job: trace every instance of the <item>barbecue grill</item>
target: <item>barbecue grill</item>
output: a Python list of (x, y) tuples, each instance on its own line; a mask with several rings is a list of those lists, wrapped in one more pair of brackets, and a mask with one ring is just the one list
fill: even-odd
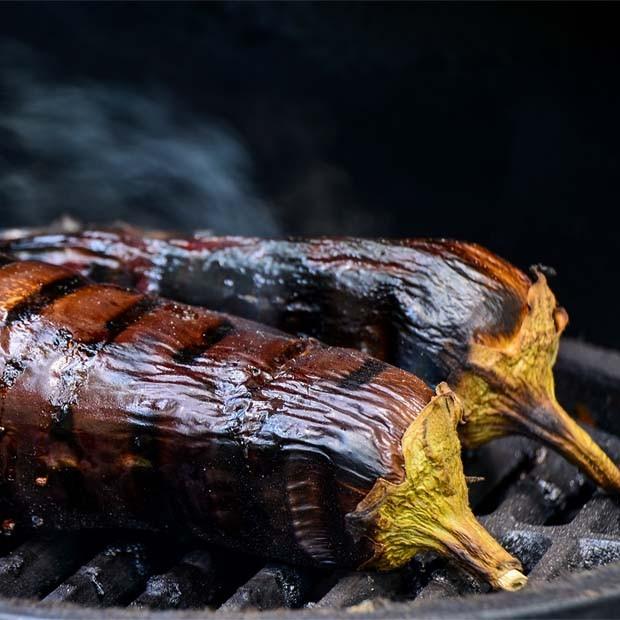
[[(516, 593), (489, 593), (487, 586), (451, 568), (431, 555), (419, 557), (403, 570), (388, 574), (311, 571), (283, 565), (262, 563), (259, 559), (203, 546), (175, 537), (130, 536), (120, 532), (38, 535), (36, 522), (28, 535), (11, 535), (11, 523), (2, 523), (5, 535), (0, 542), (0, 618), (109, 618), (113, 606), (115, 617), (151, 618), (158, 609), (157, 618), (198, 618), (212, 612), (221, 617), (240, 617), (261, 610), (264, 618), (372, 617), (376, 618), (415, 617), (585, 617), (613, 615), (620, 600), (620, 507), (617, 500), (603, 494), (562, 458), (524, 438), (505, 438), (466, 455), (466, 474), (485, 478), (469, 487), (472, 504), (486, 527), (522, 562), (530, 580), (526, 590)], [(614, 414), (620, 404), (620, 354), (566, 339), (557, 364), (558, 396), (584, 422), (595, 425), (590, 431), (616, 462), (620, 459), (620, 421)]]

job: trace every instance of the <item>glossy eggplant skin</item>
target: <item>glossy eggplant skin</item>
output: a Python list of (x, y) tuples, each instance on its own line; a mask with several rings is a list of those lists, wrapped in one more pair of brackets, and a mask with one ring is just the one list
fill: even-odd
[(352, 347), (411, 371), (432, 385), (444, 380), (456, 382), (468, 359), (469, 347), (480, 332), (488, 338), (510, 337), (518, 329), (527, 310), (527, 295), (532, 282), (519, 270), (476, 244), (442, 240), (406, 240), (402, 241), (322, 238), (301, 240), (271, 240), (231, 237), (209, 237), (181, 238), (142, 235), (130, 230), (32, 236), (5, 242), (6, 249), (23, 258), (36, 258), (77, 268), (94, 279), (122, 283), (183, 302), (200, 305), (259, 321), (291, 333), (308, 335), (337, 346)]
[(121, 527), (189, 533), (213, 542), (301, 564), (359, 566), (373, 555), (372, 543), (349, 532), (345, 520), (380, 478), (396, 484), (404, 478), (401, 437), (432, 397), (432, 391), (417, 377), (355, 351), (324, 346), (312, 339), (295, 338), (239, 318), (181, 304), (110, 285), (96, 284), (62, 267), (32, 261), (14, 262), (4, 257), (0, 271), (0, 356), (1, 388), (0, 489), (8, 508), (4, 520), (17, 526), (70, 529)]

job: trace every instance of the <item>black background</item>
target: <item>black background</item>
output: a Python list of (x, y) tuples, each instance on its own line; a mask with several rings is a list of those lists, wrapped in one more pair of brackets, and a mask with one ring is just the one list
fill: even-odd
[[(204, 117), (227, 128), (248, 152), (253, 189), (272, 214), (277, 234), (349, 234), (399, 236), (443, 236), (478, 241), (524, 268), (536, 262), (551, 265), (559, 272), (552, 285), (571, 316), (570, 334), (620, 349), (620, 331), (617, 326), (618, 276), (616, 211), (620, 196), (619, 56), (620, 48), (615, 7), (611, 4), (450, 4), (254, 3), (180, 4), (52, 4), (3, 4), (0, 8), (0, 38), (28, 49), (34, 72), (49, 85), (97, 84), (172, 102), (179, 121)], [(81, 187), (79, 204), (60, 193), (39, 209), (23, 207), (6, 188), (0, 192), (3, 226), (40, 225), (66, 211), (87, 221), (106, 222), (110, 211)], [(117, 205), (114, 215), (139, 224), (184, 228), (204, 225), (204, 220), (155, 197), (137, 204)], [(11, 173), (29, 167), (53, 176), (37, 153), (23, 147), (9, 125), (0, 126), (0, 168)], [(15, 62), (7, 55), (0, 63), (5, 73)], [(0, 103), (11, 102), (10, 87), (4, 87)], [(97, 148), (85, 139), (83, 149)]]

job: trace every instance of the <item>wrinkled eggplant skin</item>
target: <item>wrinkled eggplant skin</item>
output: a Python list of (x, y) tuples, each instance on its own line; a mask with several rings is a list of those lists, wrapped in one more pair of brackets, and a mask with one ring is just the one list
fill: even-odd
[(444, 240), (408, 240), (402, 241), (324, 238), (301, 240), (272, 240), (207, 237), (186, 239), (140, 236), (133, 230), (113, 232), (95, 231), (65, 235), (43, 235), (9, 241), (7, 249), (22, 257), (34, 257), (79, 268), (95, 279), (135, 286), (170, 298), (246, 317), (292, 333), (309, 335), (329, 344), (356, 348), (415, 373), (433, 386), (441, 380), (455, 380), (467, 361), (469, 344), (481, 333), (487, 336), (511, 335), (518, 327), (527, 309), (527, 292), (531, 282), (523, 273), (478, 245)]
[(68, 529), (127, 527), (188, 534), (265, 556), (304, 564), (358, 566), (373, 555), (370, 541), (354, 539), (347, 529), (345, 515), (353, 511), (380, 477), (396, 483), (403, 479), (402, 435), (433, 395), (428, 387), (414, 376), (355, 351), (323, 346), (315, 340), (295, 338), (249, 321), (112, 286), (92, 283), (61, 267), (34, 262), (5, 262), (0, 268), (0, 367), (1, 385), (0, 492), (11, 508), (5, 515), (19, 526)]

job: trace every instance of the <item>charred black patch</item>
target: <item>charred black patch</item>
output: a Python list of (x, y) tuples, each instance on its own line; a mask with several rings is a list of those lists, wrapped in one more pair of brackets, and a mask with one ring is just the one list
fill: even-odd
[(360, 367), (354, 370), (340, 380), (338, 387), (349, 390), (354, 390), (358, 389), (371, 381), (385, 370), (387, 366), (387, 364), (379, 360), (371, 358), (365, 361)]
[(42, 286), (39, 291), (25, 298), (8, 311), (6, 318), (7, 324), (36, 315), (55, 301), (64, 297), (78, 290), (86, 285), (87, 281), (80, 276), (70, 276), (53, 281)]
[(138, 322), (143, 317), (161, 304), (157, 299), (149, 297), (144, 297), (133, 305), (120, 313), (115, 317), (106, 322), (106, 326), (107, 334), (106, 341), (110, 342), (125, 331), (130, 326)]
[(235, 330), (234, 326), (229, 321), (225, 321), (212, 330), (208, 330), (203, 333), (203, 346), (207, 349), (218, 343)]
[(207, 350), (214, 346), (226, 337), (235, 331), (235, 327), (228, 321), (224, 321), (216, 326), (203, 332), (201, 342), (180, 349), (174, 353), (173, 358), (176, 362), (186, 365), (190, 365)]

